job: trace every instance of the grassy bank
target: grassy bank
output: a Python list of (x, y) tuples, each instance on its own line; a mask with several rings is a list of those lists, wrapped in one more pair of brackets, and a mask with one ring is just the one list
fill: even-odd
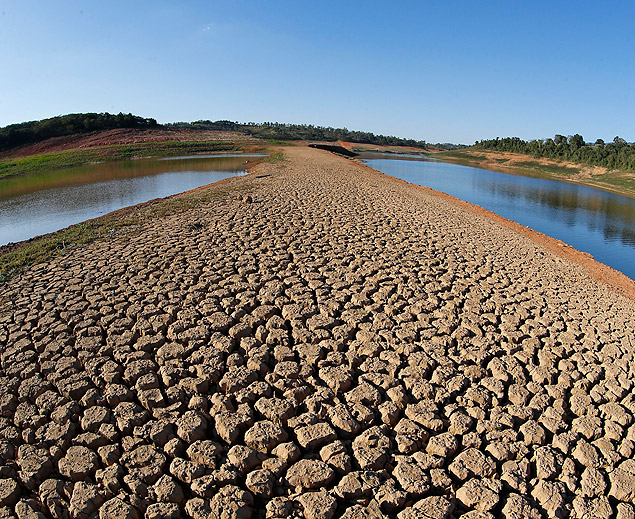
[(617, 170), (610, 170), (600, 167), (593, 167), (567, 162), (550, 159), (537, 159), (531, 156), (505, 152), (498, 152), (479, 150), (457, 150), (435, 154), (435, 158), (462, 165), (477, 167), (497, 171), (533, 177), (573, 182), (635, 198), (635, 173)]
[(16, 159), (0, 159), (0, 179), (8, 177), (22, 175), (30, 173), (76, 166), (88, 163), (129, 159), (141, 157), (156, 157), (175, 156), (189, 154), (219, 152), (236, 152), (245, 151), (245, 145), (224, 141), (187, 141), (185, 142), (173, 142), (143, 143), (124, 145), (116, 145), (85, 149), (79, 149), (50, 153), (44, 153)]

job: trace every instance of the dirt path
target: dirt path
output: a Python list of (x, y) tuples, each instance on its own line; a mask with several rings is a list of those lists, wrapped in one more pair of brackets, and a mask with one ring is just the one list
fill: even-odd
[(283, 163), (258, 165), (253, 176), (226, 180), (222, 187), (249, 188), (249, 196), (218, 198), (182, 213), (143, 224), (136, 235), (96, 243), (34, 268), (0, 288), (0, 388), (0, 515), (25, 517), (32, 509), (58, 518), (68, 508), (72, 517), (174, 517), (437, 518), (460, 517), (632, 517), (635, 494), (634, 302), (589, 277), (584, 269), (503, 225), (456, 202), (317, 150), (291, 147)]

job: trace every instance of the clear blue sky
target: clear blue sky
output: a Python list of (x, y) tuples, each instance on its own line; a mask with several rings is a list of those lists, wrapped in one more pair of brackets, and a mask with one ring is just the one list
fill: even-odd
[(471, 143), (476, 139), (506, 136), (533, 138), (580, 132), (587, 140), (619, 136), (635, 141), (635, 2), (547, 1), (520, 2), (498, 1), (371, 2), (245, 1), (93, 1), (0, 0), (0, 126), (74, 112), (130, 112), (163, 122), (217, 119), (311, 123), (428, 140)]

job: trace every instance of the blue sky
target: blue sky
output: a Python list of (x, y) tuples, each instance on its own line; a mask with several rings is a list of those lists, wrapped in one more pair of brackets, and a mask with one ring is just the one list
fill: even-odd
[(635, 38), (632, 27), (635, 16), (635, 2), (545, 1), (522, 2), (474, 1), (403, 2), (209, 1), (74, 1), (0, 0), (0, 126), (74, 112), (130, 112), (163, 122), (211, 119), (305, 123), (370, 131), (437, 142), (473, 143), (475, 139), (508, 136), (534, 138), (579, 132), (588, 140), (619, 136), (635, 141)]

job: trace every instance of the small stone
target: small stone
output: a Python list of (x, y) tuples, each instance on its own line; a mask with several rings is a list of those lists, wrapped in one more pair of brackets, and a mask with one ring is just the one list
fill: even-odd
[(247, 476), (245, 483), (247, 487), (254, 495), (262, 497), (270, 497), (273, 491), (275, 480), (274, 474), (269, 470), (261, 469), (250, 472)]
[(199, 413), (191, 410), (188, 411), (176, 421), (177, 431), (177, 435), (187, 443), (191, 443), (197, 440), (205, 439), (207, 435), (207, 420)]
[(397, 516), (398, 519), (448, 519), (454, 508), (451, 502), (445, 498), (440, 496), (432, 496), (418, 500), (415, 504), (401, 512)]
[(444, 433), (439, 435), (430, 437), (426, 450), (430, 454), (440, 456), (445, 458), (454, 453), (458, 448), (458, 442), (455, 435), (450, 433)]
[(145, 513), (145, 519), (180, 519), (181, 516), (179, 506), (174, 503), (155, 503), (148, 506)]
[(543, 445), (546, 441), (546, 432), (544, 428), (537, 422), (533, 420), (529, 420), (522, 425), (519, 429), (520, 433), (523, 435), (524, 443), (527, 445)]
[(300, 495), (296, 499), (301, 505), (305, 519), (332, 519), (335, 513), (337, 506), (337, 502), (335, 498), (325, 490), (306, 493)]
[(210, 440), (196, 440), (187, 450), (187, 454), (191, 460), (200, 464), (205, 467), (215, 469), (216, 467), (216, 457), (223, 451), (220, 445)]
[(99, 515), (100, 519), (140, 519), (139, 513), (137, 511), (132, 505), (123, 500), (120, 496), (116, 496), (103, 504), (99, 510)]
[(261, 421), (255, 423), (245, 434), (245, 443), (250, 447), (262, 453), (268, 453), (276, 446), (286, 441), (288, 437), (287, 433), (280, 425), (270, 421)]
[(544, 480), (540, 480), (531, 492), (532, 497), (538, 502), (543, 509), (547, 511), (550, 517), (560, 517), (562, 513), (566, 500), (567, 493), (565, 484), (561, 482), (556, 482)]
[(518, 494), (512, 493), (508, 495), (508, 496), (502, 509), (501, 517), (505, 519), (542, 519), (542, 514), (536, 508), (532, 506), (526, 498)]
[(11, 507), (19, 500), (21, 493), (20, 489), (16, 481), (9, 479), (0, 479), (0, 506), (7, 506)]
[(352, 444), (353, 454), (362, 470), (377, 470), (382, 469), (388, 460), (388, 456), (391, 445), (390, 437), (386, 435), (384, 431), (381, 427), (375, 426), (365, 431), (360, 435), (354, 439)]
[(479, 479), (475, 478), (471, 479), (456, 491), (456, 498), (469, 508), (475, 508), (481, 511), (486, 512), (491, 510), (496, 507), (499, 501), (499, 496), (503, 487), (501, 480), (487, 479)]
[(338, 438), (334, 430), (326, 423), (321, 422), (319, 423), (300, 428), (295, 431), (299, 444), (306, 449), (313, 450), (322, 444), (330, 442)]
[(303, 459), (291, 466), (287, 471), (286, 478), (290, 485), (297, 488), (311, 489), (323, 487), (332, 481), (335, 475), (333, 469), (325, 463), (319, 460), (313, 460)]
[(234, 485), (228, 485), (223, 487), (214, 495), (209, 504), (212, 517), (217, 517), (221, 519), (251, 519), (253, 512), (253, 496), (248, 492)]
[(620, 501), (635, 503), (635, 460), (631, 459), (624, 461), (608, 474), (611, 485), (609, 492), (609, 495)]
[(430, 478), (427, 470), (418, 463), (416, 459), (411, 456), (399, 456), (396, 458), (397, 464), (393, 471), (393, 476), (397, 481), (403, 490), (415, 496), (422, 496), (430, 489)]
[(95, 470), (99, 467), (97, 455), (91, 450), (86, 447), (79, 446), (69, 448), (64, 458), (60, 459), (58, 463), (59, 472), (73, 481), (83, 480), (94, 474)]

